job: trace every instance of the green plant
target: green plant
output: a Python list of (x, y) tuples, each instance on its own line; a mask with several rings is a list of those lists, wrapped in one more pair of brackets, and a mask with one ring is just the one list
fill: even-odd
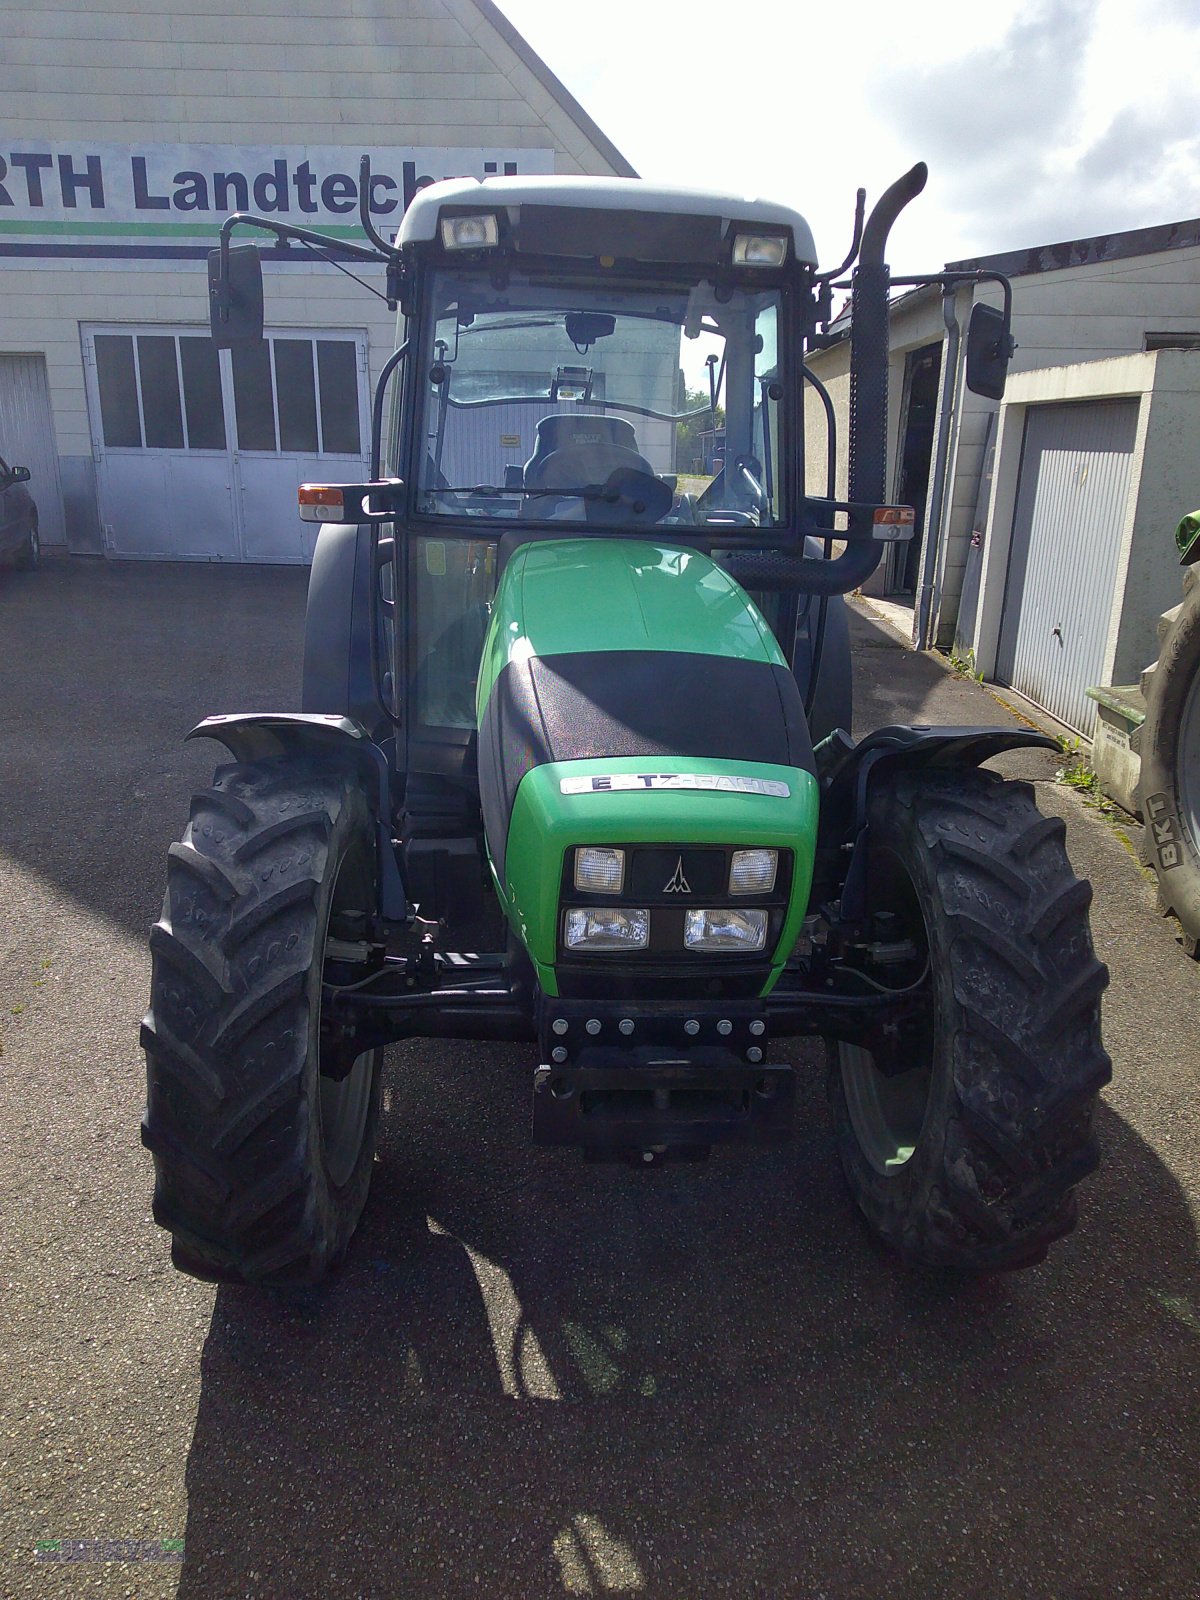
[(1079, 738), (1056, 734), (1057, 741), (1065, 759), (1063, 764), (1055, 773), (1056, 781), (1072, 788), (1081, 795), (1085, 804), (1099, 811), (1106, 816), (1116, 815), (1116, 808), (1101, 791), (1097, 775), (1090, 766), (1088, 756)]
[(973, 647), (967, 649), (964, 655), (953, 651), (949, 654), (949, 664), (956, 676), (979, 683), (983, 682), (983, 672), (977, 668)]

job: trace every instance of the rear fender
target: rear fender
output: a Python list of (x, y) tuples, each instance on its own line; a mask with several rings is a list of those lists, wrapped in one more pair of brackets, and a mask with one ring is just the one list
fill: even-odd
[(326, 523), (318, 533), (309, 579), (305, 629), (301, 705), (305, 712), (345, 715), (360, 722), (369, 732), (385, 726), (378, 681), (382, 640), (371, 632), (379, 627), (378, 567), (390, 556), (392, 540), (378, 540), (375, 526)]
[(881, 775), (901, 770), (944, 770), (950, 768), (976, 768), (999, 753), (1020, 748), (1059, 750), (1057, 742), (1051, 735), (1032, 729), (964, 726), (892, 726), (876, 730), (857, 744), (839, 729), (821, 742), (814, 753), (821, 794), (821, 821), (818, 842), (818, 867), (813, 900), (832, 889), (849, 848), (849, 861), (841, 888), (841, 921), (854, 924), (864, 915), (868, 825), (867, 816), (871, 788)]
[(407, 921), (408, 907), (391, 833), (391, 768), (386, 754), (359, 723), (346, 716), (310, 713), (246, 713), (209, 716), (189, 732), (186, 739), (205, 737), (217, 740), (240, 762), (254, 762), (281, 756), (306, 756), (357, 773), (376, 821), (380, 891), (380, 912), (387, 921)]

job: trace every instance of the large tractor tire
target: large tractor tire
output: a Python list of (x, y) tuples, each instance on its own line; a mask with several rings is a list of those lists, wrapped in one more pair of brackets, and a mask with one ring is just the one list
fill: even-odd
[(20, 570), (35, 571), (40, 567), (40, 538), (37, 512), (35, 507), (31, 512), (30, 523), (25, 542), (16, 558), (16, 565)]
[(1159, 627), (1160, 657), (1141, 677), (1147, 713), (1141, 732), (1141, 772), (1138, 794), (1145, 826), (1144, 849), (1146, 862), (1157, 872), (1161, 909), (1178, 920), (1185, 949), (1194, 957), (1200, 952), (1200, 567), (1185, 570), (1183, 603), (1163, 615)]
[(1076, 1220), (1075, 1185), (1097, 1165), (1091, 1120), (1098, 1093), (1112, 1073), (1100, 1034), (1100, 1002), (1108, 972), (1094, 956), (1089, 926), (1090, 885), (1075, 878), (1065, 852), (1063, 822), (1039, 814), (1030, 788), (985, 771), (902, 775), (882, 782), (870, 804), (870, 857), (867, 870), (871, 914), (889, 913), (887, 939), (912, 947), (907, 961), (866, 974), (875, 987), (929, 989), (929, 1002), (901, 1036), (900, 1064), (912, 1057), (912, 1068), (885, 1076), (861, 1045), (831, 1044), (830, 1090), (840, 1158), (853, 1196), (875, 1234), (913, 1263), (979, 1272), (1036, 1264)]
[(143, 1140), (155, 1158), (154, 1217), (173, 1234), (173, 1259), (179, 1268), (209, 1280), (283, 1286), (312, 1284), (343, 1256), (367, 1199), (378, 1123), (380, 1051), (361, 1055), (342, 1079), (330, 1075), (333, 1053), (321, 1048), (320, 1011), (327, 938), (353, 936), (375, 904), (375, 851), (369, 811), (355, 780), (310, 761), (282, 757), (218, 769), (211, 788), (196, 793), (184, 839), (170, 848), (164, 913), (152, 931), (151, 1008), (141, 1031), (149, 1074)]

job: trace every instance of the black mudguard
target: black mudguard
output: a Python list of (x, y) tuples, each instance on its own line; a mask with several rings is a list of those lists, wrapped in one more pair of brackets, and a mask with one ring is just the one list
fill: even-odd
[(351, 717), (310, 713), (246, 713), (209, 716), (190, 731), (186, 739), (205, 737), (221, 742), (238, 762), (249, 763), (281, 756), (304, 756), (351, 767), (359, 774), (377, 826), (380, 901), (379, 912), (388, 921), (405, 921), (408, 915), (407, 900), (396, 857), (391, 828), (391, 767), (386, 751), (369, 736), (365, 728)]
[(372, 626), (378, 626), (375, 576), (381, 545), (371, 524), (323, 524), (318, 535), (309, 580), (306, 615), (301, 703), (304, 712), (334, 714), (354, 719), (370, 732), (386, 726), (377, 688), (378, 639), (372, 641)]
[[(814, 753), (821, 794), (821, 813), (812, 903), (814, 907), (840, 893), (842, 919), (853, 923), (863, 902), (863, 877), (866, 862), (867, 809), (871, 785), (882, 772), (922, 769), (975, 768), (1004, 751), (1020, 748), (1060, 749), (1053, 736), (1033, 729), (962, 726), (896, 726), (878, 729), (856, 744), (845, 732), (836, 731), (818, 745)], [(852, 846), (848, 866), (844, 866), (847, 846)]]

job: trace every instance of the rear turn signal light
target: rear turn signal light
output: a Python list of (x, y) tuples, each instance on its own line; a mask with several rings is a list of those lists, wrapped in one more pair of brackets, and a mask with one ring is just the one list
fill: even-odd
[(884, 506), (875, 508), (873, 516), (873, 535), (876, 540), (891, 542), (904, 542), (912, 539), (915, 529), (915, 512), (912, 506)]
[(346, 521), (342, 486), (303, 484), (298, 488), (298, 501), (301, 520), (314, 522), (341, 522)]

